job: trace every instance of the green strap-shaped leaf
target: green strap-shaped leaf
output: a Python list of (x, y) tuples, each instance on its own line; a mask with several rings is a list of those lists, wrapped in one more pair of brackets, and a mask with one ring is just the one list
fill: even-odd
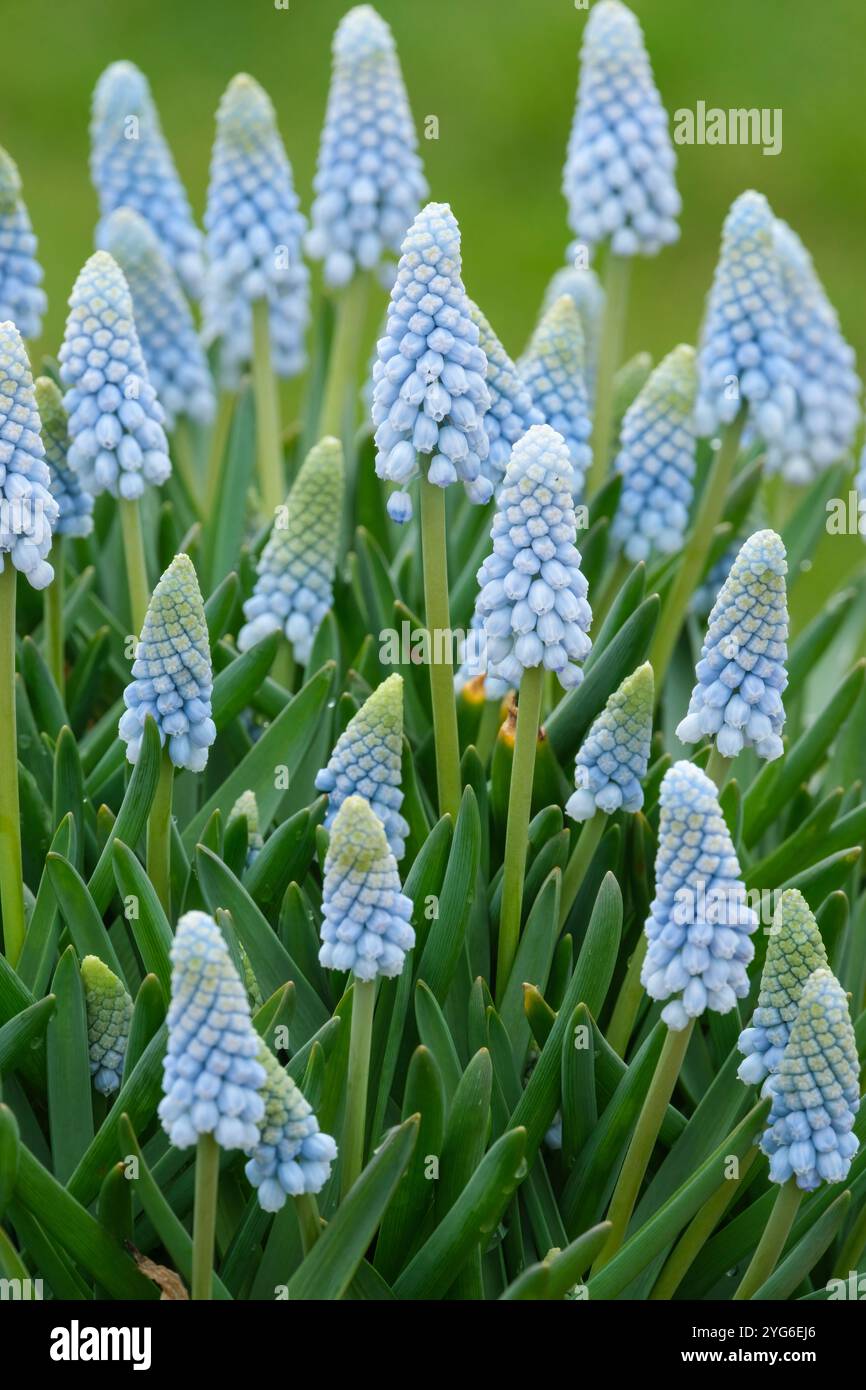
[(70, 946), (62, 955), (56, 969), (53, 984), (56, 1006), (47, 1028), (48, 1105), (54, 1175), (65, 1183), (93, 1139), (93, 1126), (87, 1020), (83, 985), (74, 947)]
[(107, 909), (114, 885), (112, 862), (114, 840), (118, 839), (131, 846), (137, 845), (145, 827), (158, 782), (161, 757), (161, 746), (156, 724), (151, 716), (147, 716), (138, 759), (127, 787), (121, 807), (88, 885), (89, 892), (100, 914)]
[(146, 971), (155, 975), (162, 987), (166, 998), (170, 996), (171, 980), (171, 967), (170, 954), (173, 938), (171, 928), (161, 904), (151, 883), (137, 857), (127, 845), (115, 837), (112, 854), (112, 866), (119, 894), (123, 900), (125, 916), (142, 958)]
[(90, 954), (98, 956), (126, 984), (124, 971), (104, 924), (101, 915), (82, 878), (68, 861), (59, 855), (48, 854), (47, 865), (61, 913), (80, 958)]
[(444, 1132), (445, 1098), (441, 1075), (433, 1054), (422, 1045), (415, 1050), (409, 1065), (403, 1103), (403, 1120), (415, 1114), (420, 1116), (418, 1139), (407, 1167), (386, 1210), (377, 1239), (374, 1268), (390, 1285), (403, 1266), (412, 1248), (417, 1244), (433, 1202), (435, 1184), (431, 1182), (428, 1167), (430, 1156), (440, 1154)]

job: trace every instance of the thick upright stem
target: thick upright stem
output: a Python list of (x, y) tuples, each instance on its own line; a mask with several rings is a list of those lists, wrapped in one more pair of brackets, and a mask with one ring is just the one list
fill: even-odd
[(586, 494), (591, 500), (604, 484), (609, 464), (613, 432), (614, 379), (622, 358), (625, 334), (630, 266), (630, 258), (609, 254), (605, 275), (605, 304), (596, 381), (592, 443), (592, 461), (587, 481)]
[(316, 1199), (312, 1194), (304, 1193), (293, 1199), (301, 1239), (302, 1249), (305, 1256), (311, 1250), (321, 1234), (321, 1220)]
[(425, 602), (438, 794), (440, 814), (449, 814), (456, 820), (459, 808), (461, 787), (458, 731), (454, 688), (452, 640), (448, 587), (444, 489), (432, 485), (422, 475), (421, 484), (421, 523)]
[(502, 1002), (516, 955), (519, 940), (534, 770), (544, 681), (544, 667), (538, 666), (524, 670), (519, 692), (516, 731), (509, 795), (504, 856), (496, 979), (497, 999)]
[(177, 420), (171, 441), (171, 457), (187, 499), (196, 517), (201, 517), (202, 513), (201, 483), (196, 465), (194, 443), (190, 423), (185, 416)]
[(358, 361), (363, 335), (370, 281), (368, 274), (359, 271), (341, 293), (336, 304), (336, 322), (330, 350), (325, 388), (323, 393), (318, 433), (320, 438), (325, 435), (333, 435), (345, 442), (351, 438), (357, 407), (356, 395), (358, 388)]
[(64, 637), (64, 623), (63, 612), (65, 591), (63, 535), (56, 534), (52, 546), (51, 560), (54, 570), (54, 579), (44, 592), (44, 607), (46, 660), (58, 690), (63, 698), (65, 684)]
[(202, 1134), (198, 1139), (196, 1163), (193, 1229), (192, 1278), (191, 1296), (193, 1300), (209, 1300), (212, 1295), (212, 1279), (219, 1172), (219, 1146), (211, 1134)]
[(717, 1190), (701, 1207), (666, 1260), (658, 1279), (649, 1296), (654, 1301), (671, 1299), (699, 1253), (739, 1191), (742, 1182), (759, 1153), (757, 1146), (753, 1146), (739, 1162), (739, 1172), (737, 1178), (725, 1178)]
[(563, 873), (560, 903), (560, 926), (564, 925), (574, 903), (586, 873), (603, 833), (606, 823), (606, 815), (598, 809), (594, 815), (582, 825), (577, 842)]
[(732, 760), (719, 753), (717, 746), (713, 743), (706, 768), (706, 774), (715, 784), (719, 791), (723, 788), (729, 771)]
[(167, 917), (171, 922), (171, 838), (172, 794), (174, 769), (166, 746), (162, 752), (159, 778), (148, 821), (146, 855), (147, 874), (155, 890)]
[(135, 634), (140, 636), (149, 601), (150, 594), (139, 505), (137, 501), (121, 498), (118, 503), (129, 592), (132, 624)]
[(267, 520), (272, 522), (277, 510), (284, 502), (286, 489), (281, 441), (277, 382), (272, 369), (270, 347), (269, 307), (265, 299), (254, 302), (252, 310), (253, 324), (253, 384), (256, 418), (256, 448), (260, 491), (263, 511)]
[(742, 1280), (732, 1298), (736, 1301), (750, 1300), (771, 1275), (783, 1250), (798, 1210), (803, 1194), (793, 1177), (780, 1186), (772, 1211), (757, 1248)]
[(223, 462), (227, 446), (237, 397), (236, 392), (224, 389), (219, 394), (216, 417), (211, 436), (207, 464), (205, 513), (209, 520), (213, 518), (218, 504), (222, 474)]
[(10, 964), (15, 965), (22, 949), (26, 927), (24, 904), (18, 778), (16, 709), (15, 704), (15, 659), (16, 587), (17, 573), (8, 554), (4, 558), (0, 584), (0, 896), (2, 907), (4, 952)]
[(343, 1197), (356, 1181), (363, 1167), (366, 1129), (367, 1096), (373, 1019), (377, 982), (354, 980), (342, 1152), (341, 1188)]
[(487, 767), (502, 722), (501, 701), (497, 700), (485, 700), (482, 711), (476, 737), (476, 751), (483, 767)]
[(628, 962), (627, 972), (616, 1001), (606, 1035), (608, 1043), (621, 1057), (625, 1058), (628, 1045), (644, 992), (640, 977), (648, 943), (645, 935), (642, 931)]

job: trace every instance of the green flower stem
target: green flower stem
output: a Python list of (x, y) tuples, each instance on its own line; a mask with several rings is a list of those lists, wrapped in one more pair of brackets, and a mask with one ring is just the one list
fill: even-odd
[(614, 382), (616, 373), (622, 359), (626, 320), (631, 259), (610, 253), (608, 257), (605, 273), (605, 304), (600, 343), (594, 406), (594, 424), (592, 440), (593, 455), (586, 485), (586, 496), (591, 499), (597, 494), (606, 480), (610, 458), (614, 421)]
[(16, 622), (16, 589), (17, 573), (7, 553), (0, 576), (0, 770), (0, 902), (2, 906), (3, 941), (6, 959), (14, 967), (22, 950), (26, 926), (24, 906), (17, 757), (17, 734), (15, 696)]
[(672, 1298), (703, 1247), (739, 1191), (743, 1180), (760, 1152), (757, 1146), (752, 1146), (740, 1161), (738, 1176), (734, 1179), (724, 1179), (717, 1191), (704, 1203), (688, 1226), (666, 1261), (649, 1296), (652, 1301), (668, 1300)]
[(140, 635), (144, 622), (150, 596), (140, 510), (138, 501), (121, 498), (118, 503), (128, 584), (132, 626), (135, 634)]
[(321, 1231), (321, 1220), (316, 1199), (312, 1194), (305, 1193), (293, 1198), (294, 1206), (301, 1238), (301, 1242), (304, 1255), (308, 1253), (319, 1238)]
[(182, 416), (177, 422), (171, 440), (171, 456), (173, 465), (176, 469), (184, 495), (196, 517), (200, 517), (202, 513), (200, 496), (201, 488), (196, 461), (193, 435), (189, 420)]
[(624, 1059), (643, 996), (643, 988), (640, 978), (641, 971), (648, 945), (645, 933), (641, 932), (628, 963), (627, 971), (618, 995), (606, 1036), (609, 1045)]
[(629, 577), (634, 567), (624, 554), (620, 553), (602, 584), (598, 597), (590, 594), (593, 630), (594, 635), (598, 633), (615, 599), (623, 585)]
[(215, 1238), (217, 1200), (219, 1177), (219, 1147), (212, 1134), (204, 1134), (199, 1137), (197, 1144), (194, 1207), (191, 1296), (193, 1300), (209, 1300), (212, 1295), (212, 1279)]
[(440, 814), (450, 814), (456, 822), (461, 794), (459, 744), (454, 686), (452, 641), (448, 587), (445, 515), (445, 490), (429, 483), (425, 475), (421, 478), (421, 530), (426, 622), (428, 631), (430, 677), (439, 808)]
[(642, 1106), (611, 1201), (607, 1216), (612, 1227), (607, 1240), (596, 1260), (592, 1271), (594, 1275), (609, 1262), (622, 1245), (667, 1107), (671, 1099), (694, 1026), (694, 1019), (681, 1031), (668, 1030), (654, 1074)]
[(256, 300), (252, 307), (253, 331), (253, 384), (256, 420), (256, 450), (260, 493), (263, 513), (270, 523), (278, 510), (285, 500), (286, 489), (281, 438), (277, 381), (272, 369), (270, 347), (269, 308), (266, 299)]
[(342, 1151), (341, 1192), (344, 1197), (357, 1179), (364, 1165), (368, 1082), (373, 1019), (376, 991), (376, 981), (362, 981), (355, 978), (353, 985), (353, 996)]
[(335, 326), (329, 356), (326, 383), (322, 398), (318, 436), (332, 435), (342, 440), (346, 444), (351, 440), (357, 407), (356, 395), (358, 372), (358, 362), (363, 336), (370, 283), (370, 274), (359, 272), (338, 297), (335, 308)]
[(500, 700), (485, 700), (482, 711), (475, 741), (477, 754), (483, 767), (488, 765), (502, 720)]
[(720, 792), (724, 785), (731, 765), (732, 760), (721, 755), (714, 742), (706, 767), (706, 774), (715, 784)]
[(516, 956), (520, 930), (533, 781), (544, 681), (544, 667), (530, 667), (524, 671), (519, 691), (516, 730), (507, 815), (496, 977), (497, 998), (501, 1003)]
[(205, 515), (212, 519), (215, 513), (221, 488), (222, 470), (238, 393), (224, 389), (219, 394), (216, 417), (211, 435), (206, 474), (206, 488)]
[(65, 682), (64, 639), (64, 620), (63, 613), (65, 593), (64, 554), (63, 535), (56, 534), (53, 541), (51, 559), (54, 570), (54, 579), (44, 592), (44, 628), (46, 660), (58, 690), (63, 699)]
[(172, 796), (174, 768), (166, 746), (162, 750), (159, 779), (148, 819), (146, 857), (147, 874), (155, 890), (167, 917), (171, 920), (171, 861), (170, 857), (171, 841)]
[(738, 1288), (732, 1296), (734, 1301), (750, 1300), (764, 1282), (770, 1277), (782, 1252), (794, 1222), (803, 1194), (793, 1177), (780, 1186), (773, 1208), (754, 1255)]
[(291, 694), (294, 688), (295, 670), (295, 660), (292, 646), (284, 636), (279, 642), (271, 673), (273, 679)]
[(600, 841), (606, 824), (607, 818), (604, 812), (597, 809), (593, 816), (582, 824), (576, 844), (567, 863), (563, 874), (560, 903), (560, 927), (564, 925), (576, 899), (587, 870)]
[(742, 406), (735, 420), (725, 428), (720, 445), (706, 479), (697, 515), (652, 642), (649, 659), (655, 673), (656, 691), (661, 692), (666, 671), (684, 618), (696, 586), (702, 575), (716, 527), (722, 515), (727, 494), (733, 475), (747, 409)]

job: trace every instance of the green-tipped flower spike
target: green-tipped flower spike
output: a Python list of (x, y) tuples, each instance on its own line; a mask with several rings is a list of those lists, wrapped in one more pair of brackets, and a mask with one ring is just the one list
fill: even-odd
[(101, 246), (113, 256), (123, 272), (131, 293), (136, 326), (150, 379), (165, 413), (168, 428), (173, 429), (178, 418), (184, 416), (205, 426), (212, 420), (215, 408), (215, 394), (209, 366), (189, 306), (179, 282), (152, 229), (144, 218), (130, 208), (120, 208), (108, 217), (101, 229)]
[(312, 1108), (299, 1088), (264, 1043), (258, 1057), (267, 1077), (259, 1093), (266, 1109), (259, 1125), (259, 1136), (245, 1169), (246, 1176), (257, 1192), (259, 1204), (264, 1211), (273, 1212), (282, 1209), (287, 1196), (319, 1193), (327, 1181), (338, 1150), (334, 1139), (321, 1131)]
[(486, 459), (482, 461), (482, 471), (496, 489), (501, 484), (513, 445), (531, 425), (542, 423), (544, 418), (541, 412), (533, 403), (531, 395), (521, 378), (517, 369), (481, 310), (470, 299), (469, 312), (479, 331), (479, 345), (487, 358), (487, 385), (491, 403), (482, 420), (488, 439), (489, 451)]
[(82, 485), (78, 476), (68, 463), (68, 422), (61, 391), (52, 378), (43, 376), (36, 379), (34, 386), (36, 404), (41, 424), (41, 434), (50, 476), (49, 488), (59, 508), (58, 518), (53, 529), (56, 535), (87, 536), (93, 528), (93, 498)]
[(585, 474), (591, 460), (590, 436), (591, 426), (584, 374), (585, 348), (580, 316), (571, 297), (563, 294), (555, 301), (537, 326), (521, 364), (523, 379), (545, 421), (563, 437), (568, 447), (574, 473), (572, 491), (575, 498), (581, 496)]
[(805, 983), (783, 1058), (768, 1084), (773, 1104), (760, 1148), (770, 1157), (770, 1180), (782, 1184), (794, 1176), (798, 1187), (806, 1192), (816, 1189), (823, 1181), (834, 1183), (845, 1180), (860, 1143), (852, 1129), (860, 1104), (859, 1059), (846, 993), (829, 969), (817, 969)]
[(788, 621), (785, 580), (787, 565), (784, 543), (774, 531), (755, 532), (742, 546), (712, 609), (687, 715), (677, 727), (677, 736), (685, 743), (695, 743), (709, 735), (722, 757), (733, 758), (745, 747), (754, 747), (760, 757), (771, 761), (783, 753), (781, 734), (785, 718), (782, 696), (787, 684), (786, 670)]
[(244, 790), (236, 800), (229, 814), (228, 825), (234, 820), (241, 817), (245, 818), (247, 824), (248, 846), (246, 862), (247, 868), (252, 864), (263, 846), (264, 841), (259, 829), (259, 810), (256, 796), (252, 790)]
[(353, 794), (344, 801), (333, 822), (324, 871), (321, 964), (328, 969), (351, 970), (359, 981), (370, 981), (379, 976), (395, 977), (402, 972), (406, 952), (414, 947), (415, 935), (411, 923), (412, 901), (402, 893), (396, 861), (389, 848), (381, 821), (364, 798)]
[(19, 331), (12, 322), (0, 323), (0, 573), (8, 554), (15, 569), (24, 574), (34, 589), (44, 589), (54, 578), (54, 570), (46, 558), (52, 544), (52, 532), (58, 518), (59, 507), (50, 490), (50, 477), (40, 432), (40, 423), (28, 358)]
[(789, 1040), (791, 1027), (796, 1017), (804, 984), (814, 971), (828, 966), (826, 950), (815, 919), (801, 893), (794, 888), (782, 892), (775, 911), (761, 981), (759, 997), (750, 1025), (739, 1034), (738, 1048), (744, 1057), (737, 1074), (745, 1084), (759, 1083), (778, 1069)]
[(84, 988), (87, 1018), (90, 1069), (95, 1089), (103, 1095), (110, 1095), (120, 1087), (133, 1009), (132, 1001), (121, 980), (96, 956), (88, 955), (81, 962), (81, 975)]
[[(585, 363), (584, 376), (588, 395), (591, 401), (594, 395), (596, 371), (605, 301), (605, 292), (598, 277), (592, 269), (569, 265), (561, 268), (552, 276), (545, 291), (539, 316), (539, 322), (556, 300), (567, 294), (573, 301), (580, 316), (585, 348)], [(522, 372), (522, 359), (518, 364), (518, 370)]]
[(603, 710), (593, 723), (577, 755), (575, 770), (575, 792), (566, 804), (565, 812), (578, 822), (588, 820), (598, 809), (609, 815), (619, 809), (634, 813), (644, 806), (642, 782), (646, 774), (652, 735), (654, 696), (653, 670), (649, 663), (644, 663), (611, 694)]
[(119, 723), (119, 735), (127, 744), (127, 759), (132, 763), (137, 762), (147, 714), (155, 718), (162, 743), (175, 767), (201, 772), (207, 764), (208, 750), (217, 735), (211, 715), (212, 669), (206, 617), (194, 566), (186, 554), (178, 554), (161, 577), (150, 600), (132, 668), (133, 679), (123, 693), (127, 708)]
[(357, 795), (364, 797), (383, 824), (391, 851), (398, 861), (403, 857), (409, 826), (400, 813), (403, 797), (401, 785), (403, 726), (403, 681), (401, 675), (394, 673), (375, 689), (341, 734), (326, 765), (316, 776), (315, 788), (328, 794), (328, 807), (325, 824), (329, 829), (347, 797)]
[(333, 584), (339, 544), (339, 520), (343, 509), (344, 469), (342, 448), (337, 438), (325, 437), (311, 450), (301, 468), (285, 505), (278, 513), (260, 559), (253, 594), (243, 605), (246, 622), (238, 634), (238, 648), (244, 652), (273, 631), (283, 631), (301, 664), (308, 660), (315, 636), (333, 601)]
[(32, 230), (28, 213), (21, 196), (21, 181), (16, 164), (6, 151), (0, 146), (0, 321), (13, 320), (24, 339), (35, 339), (41, 335), (42, 320), (47, 304), (46, 296), (41, 287), (43, 272), (36, 258), (37, 240)]

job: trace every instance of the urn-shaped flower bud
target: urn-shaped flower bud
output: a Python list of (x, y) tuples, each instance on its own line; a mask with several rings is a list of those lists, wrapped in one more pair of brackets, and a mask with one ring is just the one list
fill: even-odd
[(804, 984), (816, 969), (828, 967), (827, 955), (816, 921), (801, 893), (794, 888), (781, 893), (775, 912), (762, 974), (759, 997), (749, 1026), (740, 1033), (738, 1048), (744, 1057), (737, 1074), (745, 1084), (758, 1083), (777, 1070), (789, 1040), (791, 1027), (796, 1017)]
[(343, 511), (344, 471), (342, 447), (337, 439), (326, 436), (310, 451), (298, 474), (284, 508), (279, 510), (260, 559), (253, 594), (243, 605), (246, 622), (238, 634), (238, 648), (244, 652), (273, 631), (283, 631), (300, 663), (307, 663), (316, 634), (333, 601), (333, 586), (339, 542), (339, 520)]
[(585, 472), (591, 460), (590, 438), (592, 429), (584, 375), (585, 351), (580, 316), (571, 297), (564, 294), (551, 305), (536, 328), (521, 364), (523, 378), (545, 421), (563, 437), (568, 447), (573, 469), (573, 494), (576, 498), (582, 492)]
[(265, 1072), (265, 1081), (259, 1093), (264, 1105), (257, 1142), (250, 1149), (250, 1158), (245, 1167), (245, 1174), (257, 1193), (260, 1206), (266, 1211), (275, 1212), (284, 1206), (286, 1197), (321, 1191), (329, 1176), (338, 1149), (332, 1137), (320, 1131), (315, 1113), (300, 1089), (263, 1043), (258, 1058)]
[(811, 1192), (824, 1181), (833, 1183), (845, 1180), (860, 1143), (852, 1130), (860, 1102), (859, 1061), (846, 993), (829, 969), (816, 969), (804, 984), (784, 1054), (767, 1087), (773, 1099), (767, 1127), (761, 1140), (761, 1148), (770, 1158), (770, 1180), (781, 1184), (794, 1177), (799, 1188)]
[(394, 40), (389, 26), (370, 5), (359, 5), (350, 10), (341, 20), (334, 37), (331, 82), (315, 177), (310, 231), (306, 245), (311, 258), (322, 260), (325, 283), (333, 287), (345, 286), (358, 270), (376, 270), (389, 253), (397, 253), (427, 191), (413, 125)]
[(0, 572), (9, 557), (15, 569), (24, 575), (34, 589), (44, 589), (54, 578), (54, 570), (46, 558), (51, 547), (53, 530), (59, 515), (58, 504), (50, 490), (50, 474), (46, 461), (29, 362), (19, 331), (12, 322), (2, 322), (0, 326)]
[(486, 380), (487, 362), (461, 277), (460, 232), (449, 205), (430, 203), (417, 215), (405, 238), (391, 297), (385, 335), (377, 342), (372, 416), (375, 426), (376, 474), (402, 489), (388, 499), (389, 514), (402, 523), (411, 515), (411, 504), (403, 489), (419, 472), (418, 456), (422, 456), (429, 483), (442, 487), (461, 480), (471, 501), (482, 503), (492, 495), (492, 485), (481, 469), (489, 449), (482, 419), (491, 402)]
[[(187, 196), (162, 131), (147, 79), (133, 63), (122, 61), (111, 64), (101, 75), (94, 90), (91, 120), (91, 175), (98, 197), (102, 219), (123, 205), (139, 213), (151, 224), (165, 253), (189, 296), (197, 299), (203, 290), (203, 236), (194, 221)], [(96, 229), (99, 244), (102, 227)]]
[(398, 861), (403, 857), (409, 826), (400, 813), (403, 797), (401, 788), (403, 725), (403, 682), (400, 674), (394, 673), (377, 687), (350, 721), (337, 741), (326, 766), (316, 775), (315, 788), (328, 794), (328, 807), (325, 824), (329, 829), (347, 797), (354, 795), (363, 797), (381, 821), (392, 853)]
[(398, 976), (402, 971), (406, 953), (414, 946), (415, 936), (411, 923), (412, 901), (402, 893), (396, 861), (388, 845), (382, 823), (363, 796), (347, 796), (334, 819), (324, 868), (322, 942), (318, 960), (327, 968), (353, 972), (359, 980), (371, 980), (379, 976)]
[(174, 766), (199, 772), (206, 766), (209, 748), (216, 736), (211, 707), (213, 680), (206, 617), (194, 567), (186, 554), (178, 554), (161, 577), (150, 600), (132, 668), (132, 680), (123, 693), (126, 710), (119, 723), (119, 735), (127, 744), (127, 758), (132, 764), (137, 761), (147, 715), (153, 717)]
[(688, 525), (694, 485), (696, 442), (693, 417), (696, 384), (695, 355), (691, 346), (679, 345), (654, 370), (627, 411), (622, 426), (616, 468), (623, 476), (623, 485), (612, 529), (613, 540), (634, 563), (652, 556), (672, 554), (681, 548)]
[(40, 337), (47, 300), (42, 288), (43, 270), (37, 259), (37, 243), (22, 196), (21, 181), (16, 164), (8, 153), (0, 146), (0, 321), (13, 321), (24, 339), (34, 339)]
[(679, 237), (677, 219), (681, 206), (674, 175), (676, 160), (668, 128), (668, 119), (657, 90), (638, 19), (620, 0), (599, 0), (589, 14), (583, 38), (578, 96), (563, 177), (563, 190), (569, 209), (569, 223), (577, 239), (590, 247), (608, 239), (615, 255), (652, 255)]
[(266, 92), (247, 74), (239, 74), (231, 81), (219, 104), (205, 218), (208, 264), (203, 310), (205, 343), (219, 342), (220, 373), (225, 386), (234, 387), (253, 357), (253, 303), (267, 301), (272, 368), (280, 378), (298, 375), (305, 363), (304, 339), (309, 317), (309, 273), (302, 256), (302, 241), (306, 226), (294, 188), (292, 169), (278, 130), (273, 106)]
[(246, 820), (247, 828), (247, 847), (246, 866), (250, 867), (257, 857), (264, 844), (264, 839), (260, 831), (259, 810), (257, 798), (252, 790), (247, 789), (238, 796), (229, 814), (228, 825), (234, 820), (242, 817)]
[(580, 555), (576, 547), (576, 520), (572, 497), (573, 474), (567, 446), (561, 435), (548, 425), (535, 425), (514, 445), (491, 529), (492, 551), (478, 572), (479, 594), (476, 607), (484, 622), (488, 673), (517, 689), (526, 668), (543, 666), (554, 672), (565, 690), (579, 684), (583, 674), (580, 666), (592, 648), (588, 634), (592, 615), (587, 599), (587, 582), (580, 569)]
[(87, 261), (73, 288), (63, 344), (59, 353), (61, 381), (67, 389), (64, 398), (71, 443), (67, 459), (94, 498), (106, 490), (116, 497), (135, 500), (143, 494), (146, 484), (159, 485), (170, 475), (171, 467), (163, 424), (164, 413), (149, 379), (134, 320), (131, 296), (123, 273), (109, 253), (100, 250)]
[(531, 394), (491, 326), (477, 305), (469, 300), (469, 311), (479, 330), (479, 344), (487, 359), (487, 385), (491, 404), (482, 419), (489, 446), (487, 458), (482, 465), (482, 471), (496, 489), (501, 483), (513, 445), (531, 425), (543, 423), (543, 414), (533, 403)]
[(623, 681), (608, 699), (604, 708), (591, 725), (578, 753), (575, 768), (575, 791), (566, 804), (566, 813), (577, 821), (587, 820), (599, 810), (609, 815), (620, 809), (629, 812), (641, 810), (644, 801), (642, 783), (647, 770), (652, 734), (654, 691), (653, 671), (649, 663), (645, 663)]
[(719, 1013), (729, 1012), (750, 989), (746, 969), (755, 952), (750, 937), (759, 921), (748, 904), (736, 852), (719, 806), (716, 786), (696, 765), (680, 760), (669, 769), (662, 782), (659, 844), (655, 868), (655, 895), (645, 927), (648, 947), (640, 979), (652, 1000), (671, 999), (660, 1015), (672, 1031), (679, 1031), (708, 1008)]
[(172, 966), (171, 1000), (168, 1012), (168, 1045), (163, 1074), (163, 1098), (157, 1109), (164, 1128), (175, 1148), (188, 1148), (203, 1134), (211, 1134), (223, 1149), (251, 1150), (259, 1141), (259, 1126), (266, 1109), (260, 1092), (266, 1083), (266, 1070), (259, 1059), (261, 1041), (252, 1024), (246, 992), (215, 920), (203, 912), (191, 911), (180, 918), (171, 952)]
[(773, 212), (764, 196), (749, 190), (735, 199), (724, 223), (720, 255), (705, 310), (698, 351), (698, 391), (695, 416), (698, 433), (707, 436), (733, 421), (744, 404), (750, 426), (768, 445), (784, 440), (794, 414), (792, 351), (780, 263), (775, 246)]
[[(539, 322), (556, 301), (565, 294), (572, 299), (579, 314), (584, 340), (584, 378), (588, 396), (591, 402), (594, 396), (598, 355), (605, 301), (605, 294), (598, 276), (591, 268), (573, 265), (567, 265), (556, 271), (547, 285), (544, 295), (539, 316)], [(518, 370), (522, 372), (523, 359), (518, 362)]]
[(84, 989), (88, 1031), (89, 1062), (94, 1088), (103, 1095), (110, 1095), (120, 1087), (133, 1009), (132, 1001), (123, 983), (101, 959), (89, 954), (81, 962), (81, 976)]
[(59, 510), (53, 529), (56, 535), (84, 536), (90, 534), (93, 526), (93, 498), (82, 486), (80, 479), (68, 463), (69, 440), (67, 415), (63, 405), (62, 393), (52, 378), (43, 376), (36, 379), (34, 386), (36, 405), (41, 425), (41, 435), (50, 477), (49, 488)]
[(179, 282), (150, 225), (140, 214), (128, 208), (119, 208), (105, 220), (101, 229), (101, 245), (115, 260), (123, 272), (131, 293), (135, 322), (150, 381), (164, 410), (168, 428), (173, 429), (178, 417), (185, 416), (199, 424), (208, 424), (213, 417), (215, 405), (214, 390), (210, 370), (190, 309)]
[(755, 532), (741, 548), (711, 610), (707, 633), (696, 669), (697, 682), (691, 696), (688, 713), (677, 728), (677, 735), (684, 743), (694, 743), (710, 736), (722, 757), (733, 758), (745, 747), (754, 747), (759, 756), (771, 761), (783, 753), (781, 734), (785, 717), (782, 696), (787, 684), (786, 670), (788, 621), (785, 580), (787, 565), (784, 545), (774, 530)]

